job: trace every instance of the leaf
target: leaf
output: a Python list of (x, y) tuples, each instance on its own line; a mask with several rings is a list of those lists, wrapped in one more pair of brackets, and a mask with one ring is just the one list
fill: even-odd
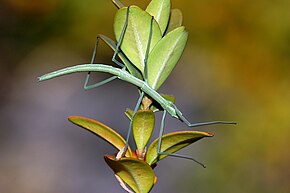
[(152, 0), (148, 6), (147, 5), (146, 12), (147, 12), (151, 15), (155, 17), (154, 18), (157, 22), (158, 23), (161, 30), (161, 32), (163, 35), (168, 25), (170, 15), (171, 1), (169, 0)]
[[(93, 133), (99, 137), (106, 141), (112, 145), (120, 151), (123, 149), (126, 143), (125, 139), (109, 127), (95, 120), (79, 116), (71, 116), (67, 119), (71, 122)], [(132, 152), (129, 146), (128, 149), (125, 155), (128, 157), (130, 157), (132, 156)]]
[(127, 107), (125, 114), (130, 121), (131, 121), (134, 111), (128, 108)]
[(141, 160), (132, 158), (121, 158), (120, 160), (116, 160), (111, 156), (105, 156), (104, 158), (106, 162), (114, 172), (114, 173), (122, 179), (134, 192), (139, 193), (148, 193), (152, 188), (155, 182), (155, 176), (153, 171), (151, 167), (145, 162)]
[(166, 35), (162, 38), (154, 48), (149, 55), (148, 60), (148, 83), (153, 89), (157, 90), (163, 83), (167, 78), (181, 57), (185, 47), (187, 41), (188, 35), (183, 26), (178, 28), (177, 28)]
[[(157, 111), (163, 110), (162, 106), (158, 103), (152, 99), (150, 100), (153, 100), (152, 105), (151, 103), (150, 110), (152, 110), (154, 112), (159, 112)], [(174, 95), (170, 95), (159, 93), (162, 97), (168, 101), (169, 101), (173, 103), (175, 103), (175, 99)], [(125, 114), (130, 121), (132, 116), (134, 112), (134, 111), (128, 108), (127, 107)], [(142, 108), (143, 106), (141, 105), (141, 109), (145, 109), (143, 108)]]
[[(151, 15), (143, 10), (136, 6), (131, 6), (129, 9), (128, 23), (121, 46), (121, 49), (128, 58), (142, 73), (144, 76), (144, 62), (146, 51), (148, 44), (148, 40), (150, 32), (151, 20)], [(126, 20), (127, 14), (127, 6), (118, 10), (115, 17), (114, 23), (114, 27), (115, 35), (118, 42), (119, 40)], [(152, 29), (152, 36), (149, 49), (149, 53), (161, 38), (161, 32), (159, 26), (155, 20), (153, 20)]]
[[(155, 101), (153, 101), (153, 103), (150, 109), (154, 112), (156, 112), (162, 110), (163, 110), (163, 109), (161, 105)], [(161, 96), (168, 101), (169, 101), (173, 103), (175, 102), (175, 97), (172, 95), (168, 95), (160, 93)]]
[(182, 12), (178, 9), (171, 9), (171, 12), (168, 26), (166, 30), (166, 31), (165, 35), (166, 34), (170, 32), (178, 27), (180, 27), (182, 25), (183, 15), (182, 17)]
[[(161, 152), (173, 153), (197, 141), (205, 137), (211, 137), (214, 135), (206, 132), (194, 131), (180, 131), (178, 132), (173, 132), (162, 136)], [(158, 143), (158, 138), (152, 142), (148, 148), (146, 156), (146, 162), (150, 165), (151, 165), (168, 156), (169, 155), (158, 155), (157, 151)]]
[(137, 148), (138, 152), (143, 152), (151, 136), (152, 132), (154, 128), (155, 118), (153, 111), (149, 110), (139, 110), (135, 115), (133, 119), (132, 125), (132, 129), (134, 138)]
[[(123, 54), (121, 50), (120, 52), (119, 50), (118, 55), (125, 65), (131, 74), (137, 78), (141, 79), (142, 80), (143, 78), (140, 71), (134, 66), (126, 56), (126, 55)], [(113, 40), (106, 36), (101, 34), (99, 34), (99, 37), (112, 49), (115, 53), (116, 48), (116, 44)]]

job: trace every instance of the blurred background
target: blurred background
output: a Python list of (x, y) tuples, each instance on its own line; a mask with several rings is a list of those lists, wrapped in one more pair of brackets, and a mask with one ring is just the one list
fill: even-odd
[[(290, 163), (289, 141), (290, 129), (290, 0), (267, 1), (263, 0), (235, 0), (212, 0), (200, 1), (172, 0), (173, 8), (181, 8), (184, 18), (183, 23), (189, 32), (189, 38), (187, 47), (181, 60), (159, 92), (175, 95), (177, 105), (188, 119), (194, 122), (217, 120), (226, 120), (239, 122), (237, 126), (224, 125), (203, 127), (195, 129), (216, 133), (214, 137), (204, 139), (186, 148), (181, 153), (192, 156), (207, 165), (206, 169), (186, 160), (171, 158), (161, 161), (155, 170), (158, 180), (152, 192), (213, 193), (275, 192), (289, 193)], [(117, 9), (109, 0), (43, 0), (39, 1), (27, 0), (1, 0), (0, 5), (0, 121), (0, 192), (11, 193), (73, 193), (124, 192), (103, 160), (103, 155), (116, 153), (113, 148), (95, 136), (68, 122), (67, 117), (71, 115), (79, 115), (99, 120), (125, 135), (129, 124), (123, 113), (127, 107), (133, 108), (138, 96), (135, 87), (118, 80), (94, 90), (86, 91), (82, 89), (85, 74), (76, 74), (40, 83), (36, 81), (37, 77), (51, 71), (76, 64), (89, 63), (97, 34), (101, 33), (113, 38), (113, 19)], [(101, 43), (98, 54), (97, 62), (110, 64), (113, 52), (105, 45)], [(189, 129), (177, 120), (167, 116), (166, 132)], [(137, 4), (144, 9), (150, 0), (143, 1), (123, 0), (124, 5)], [(99, 81), (107, 77), (104, 73), (95, 73), (95, 81)], [(155, 137), (156, 138), (159, 124), (157, 120)]]

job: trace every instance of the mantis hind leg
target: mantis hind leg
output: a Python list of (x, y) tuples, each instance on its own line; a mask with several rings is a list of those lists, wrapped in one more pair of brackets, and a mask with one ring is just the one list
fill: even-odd
[(164, 132), (165, 120), (166, 115), (167, 111), (165, 110), (164, 110), (162, 118), (161, 123), (159, 134), (157, 150), (158, 155), (165, 155), (173, 157), (181, 158), (190, 160), (195, 162), (205, 168), (206, 166), (200, 162), (193, 158), (188, 156), (172, 153), (163, 152), (162, 149), (162, 137)]

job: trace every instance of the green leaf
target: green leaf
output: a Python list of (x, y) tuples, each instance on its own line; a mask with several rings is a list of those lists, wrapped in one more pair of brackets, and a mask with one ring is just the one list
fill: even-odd
[(188, 34), (183, 26), (178, 28), (177, 28), (166, 35), (160, 40), (154, 48), (149, 55), (148, 60), (148, 83), (153, 89), (157, 90), (163, 83), (167, 78), (181, 57), (185, 47), (188, 38)]
[[(143, 10), (136, 6), (131, 6), (129, 12), (128, 21), (128, 25), (125, 32), (123, 40), (121, 44), (121, 49), (128, 58), (142, 73), (144, 76), (144, 62), (150, 31), (151, 19), (151, 15)], [(127, 15), (127, 6), (118, 10), (115, 17), (114, 24), (114, 28), (115, 34), (117, 41), (119, 41), (125, 22)], [(152, 36), (149, 49), (149, 53), (161, 38), (161, 32), (159, 26), (155, 20), (153, 20), (152, 29)]]
[[(214, 135), (206, 132), (194, 131), (180, 131), (178, 132), (173, 132), (162, 136), (161, 152), (173, 153), (197, 141), (205, 137), (211, 137)], [(150, 165), (151, 165), (168, 156), (169, 155), (158, 155), (157, 151), (158, 143), (158, 139), (157, 139), (152, 142), (148, 148), (146, 156), (146, 162)]]
[(183, 15), (182, 17), (182, 12), (178, 9), (172, 9), (171, 12), (168, 26), (166, 30), (166, 34), (175, 29), (178, 27), (180, 27), (182, 25)]
[(106, 156), (104, 157), (106, 162), (114, 172), (114, 173), (122, 179), (134, 192), (139, 193), (148, 193), (152, 188), (155, 182), (155, 176), (153, 171), (151, 167), (145, 162), (141, 160), (132, 158), (122, 158), (119, 160), (115, 160), (114, 157), (110, 156)]
[(134, 111), (128, 108), (127, 107), (125, 114), (130, 121), (131, 121)]
[[(119, 54), (118, 55), (125, 65), (131, 74), (137, 78), (141, 79), (142, 80), (143, 78), (140, 71), (134, 66), (126, 56), (127, 55), (124, 55), (121, 51), (117, 53)], [(112, 49), (115, 53), (116, 48), (116, 44), (113, 40), (106, 36), (101, 34), (99, 34), (99, 37)]]
[[(154, 112), (155, 112), (159, 111), (163, 109), (160, 104), (155, 101), (154, 100), (150, 109)], [(175, 97), (172, 95), (168, 95), (160, 93), (160, 95), (168, 101), (173, 102), (171, 103), (175, 103)]]
[(132, 125), (132, 129), (135, 142), (137, 147), (137, 151), (139, 152), (143, 152), (151, 136), (152, 132), (154, 128), (155, 118), (153, 111), (149, 110), (139, 110), (135, 115), (133, 119)]
[(147, 12), (151, 15), (155, 17), (154, 18), (157, 22), (158, 23), (162, 33), (163, 35), (167, 27), (170, 15), (171, 1), (169, 0), (152, 0), (148, 6), (147, 5), (146, 12)]
[[(112, 145), (119, 150), (119, 151), (123, 149), (126, 143), (125, 139), (109, 127), (95, 120), (79, 116), (71, 116), (67, 119), (71, 122), (95, 134), (102, 139), (106, 141)], [(132, 156), (132, 152), (129, 146), (128, 149), (125, 155), (128, 157), (130, 157)]]

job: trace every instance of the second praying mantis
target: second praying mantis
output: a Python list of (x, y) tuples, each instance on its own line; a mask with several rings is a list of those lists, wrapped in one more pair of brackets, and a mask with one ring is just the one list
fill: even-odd
[[(107, 83), (118, 78), (119, 79), (130, 83), (138, 87), (140, 91), (140, 96), (134, 109), (131, 119), (126, 140), (126, 145), (124, 149), (123, 157), (128, 147), (128, 142), (132, 131), (132, 121), (141, 104), (143, 99), (149, 99), (149, 105), (142, 108), (150, 108), (153, 102), (157, 103), (162, 107), (163, 113), (160, 129), (157, 151), (159, 155), (163, 154), (192, 160), (204, 166), (204, 165), (192, 158), (183, 155), (166, 153), (161, 151), (162, 136), (164, 131), (165, 119), (167, 112), (173, 117), (178, 119), (183, 122), (189, 127), (193, 127), (217, 124), (236, 124), (232, 122), (218, 121), (195, 123), (191, 123), (183, 116), (181, 112), (174, 103), (166, 99), (156, 91), (166, 79), (180, 58), (185, 46), (187, 39), (187, 33), (183, 26), (179, 26), (167, 33), (165, 28), (160, 26), (168, 25), (169, 16), (163, 22), (160, 18), (157, 22), (154, 17), (154, 13), (149, 14), (150, 10), (150, 3), (145, 12), (136, 6), (122, 7), (121, 9), (122, 4), (118, 4), (120, 8), (116, 15), (115, 22), (115, 30), (116, 38), (118, 40), (116, 45), (114, 41), (103, 35), (99, 35), (97, 40), (92, 59), (90, 64), (82, 64), (66, 68), (49, 73), (39, 77), (39, 82), (60, 76), (78, 72), (88, 72), (83, 89), (92, 89)], [(97, 46), (100, 38), (106, 42), (114, 51), (112, 61), (122, 68), (118, 68), (103, 64), (94, 64)], [(104, 72), (114, 75), (108, 79), (92, 85), (88, 85), (89, 82), (90, 72)], [(131, 34), (137, 34), (139, 38), (145, 39), (139, 43), (129, 44), (132, 39)], [(166, 47), (172, 47), (170, 54), (166, 53)], [(138, 57), (132, 56), (133, 51), (139, 52)], [(154, 53), (160, 58), (159, 62), (153, 57)], [(116, 60), (117, 55), (120, 57), (124, 64)], [(139, 30), (138, 24), (146, 25)], [(132, 46), (134, 50), (129, 50)], [(168, 15), (170, 15), (170, 7)], [(161, 36), (166, 33), (163, 37)]]

